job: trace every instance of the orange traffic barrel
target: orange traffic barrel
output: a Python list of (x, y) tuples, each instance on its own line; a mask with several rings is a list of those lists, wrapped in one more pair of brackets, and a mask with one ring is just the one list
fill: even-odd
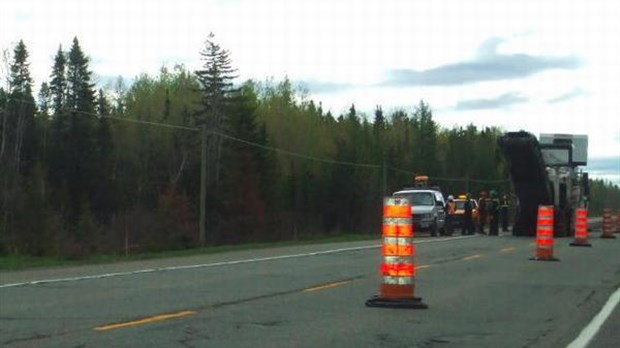
[(382, 233), (383, 240), (381, 251), (383, 260), (380, 266), (380, 273), (382, 281), (379, 288), (379, 294), (366, 301), (366, 305), (370, 307), (411, 308), (419, 309), (428, 308), (419, 297), (415, 297), (415, 287), (414, 283), (415, 269), (414, 258), (415, 250), (413, 242), (414, 233), (412, 222), (411, 206), (407, 199), (401, 198), (388, 197), (384, 199)]
[(554, 242), (553, 238), (554, 232), (554, 207), (550, 206), (540, 205), (538, 208), (537, 224), (536, 239), (536, 256), (530, 259), (532, 260), (543, 261), (559, 261), (553, 255), (553, 246)]
[(617, 211), (616, 220), (616, 224), (615, 233), (620, 233), (620, 210)]
[(577, 208), (575, 211), (575, 220), (574, 227), (575, 225), (574, 241), (569, 246), (584, 246), (591, 247), (591, 245), (588, 241), (588, 237), (587, 212), (587, 208)]
[(606, 207), (603, 211), (602, 233), (601, 238), (605, 238), (610, 239), (615, 238), (617, 237), (613, 235), (612, 228), (612, 213), (611, 209), (607, 208)]

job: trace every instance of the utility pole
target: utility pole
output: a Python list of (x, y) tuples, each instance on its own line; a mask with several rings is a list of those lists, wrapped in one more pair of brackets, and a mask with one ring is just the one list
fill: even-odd
[(206, 128), (206, 123), (201, 126), (201, 176), (200, 199), (200, 225), (199, 240), (201, 247), (206, 245), (206, 180), (206, 164), (207, 150), (206, 139), (207, 135)]
[(383, 162), (382, 171), (382, 185), (383, 195), (387, 195), (387, 167), (385, 159)]

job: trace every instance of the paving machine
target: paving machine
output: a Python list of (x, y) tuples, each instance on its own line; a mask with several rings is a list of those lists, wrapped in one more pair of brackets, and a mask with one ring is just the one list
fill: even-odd
[(514, 235), (521, 236), (534, 236), (536, 232), (537, 209), (539, 205), (553, 205), (555, 209), (554, 230), (554, 236), (559, 237), (574, 235), (573, 221), (575, 208), (586, 207), (589, 193), (588, 184), (588, 174), (579, 167), (587, 165), (587, 148), (588, 140), (587, 135), (557, 134), (541, 134), (539, 139), (530, 133), (523, 131), (518, 132), (509, 132), (499, 137), (498, 144), (507, 160), (511, 178), (517, 198), (517, 208), (512, 230)]

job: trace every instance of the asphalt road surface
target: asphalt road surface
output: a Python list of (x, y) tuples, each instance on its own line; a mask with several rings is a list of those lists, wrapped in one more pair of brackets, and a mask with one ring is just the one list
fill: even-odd
[[(555, 239), (555, 252), (558, 262), (531, 261), (534, 250), (533, 238), (506, 236), (494, 237), (484, 236), (416, 238), (416, 292), (430, 308), (421, 310), (370, 308), (364, 302), (377, 293), (380, 281), (378, 270), (380, 260), (379, 241), (300, 246), (107, 265), (0, 273), (0, 345), (11, 347), (565, 347), (576, 339), (620, 286), (620, 239), (601, 239), (595, 230), (590, 237), (591, 248), (569, 246), (570, 238)], [(617, 306), (588, 346), (595, 348), (620, 346), (620, 311)]]

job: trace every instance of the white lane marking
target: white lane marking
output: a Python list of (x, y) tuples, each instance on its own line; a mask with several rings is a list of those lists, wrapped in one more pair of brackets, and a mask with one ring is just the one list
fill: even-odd
[(608, 300), (601, 310), (592, 320), (581, 332), (578, 337), (567, 346), (567, 348), (585, 348), (595, 336), (614, 309), (620, 301), (620, 286), (609, 298)]
[[(55, 283), (106, 278), (139, 274), (168, 271), (201, 268), (215, 267), (220, 266), (241, 264), (285, 259), (330, 254), (351, 251), (379, 248), (381, 244), (357, 247), (344, 248), (306, 253), (285, 255), (259, 258), (235, 260), (202, 264), (187, 265), (181, 266), (174, 266), (137, 270), (133, 271), (109, 273), (92, 275), (73, 277), (51, 279), (47, 279), (16, 283), (0, 284), (0, 288), (6, 288), (33, 285)], [(449, 241), (475, 237), (476, 236), (462, 236), (455, 237), (414, 241), (414, 244), (428, 243)]]

